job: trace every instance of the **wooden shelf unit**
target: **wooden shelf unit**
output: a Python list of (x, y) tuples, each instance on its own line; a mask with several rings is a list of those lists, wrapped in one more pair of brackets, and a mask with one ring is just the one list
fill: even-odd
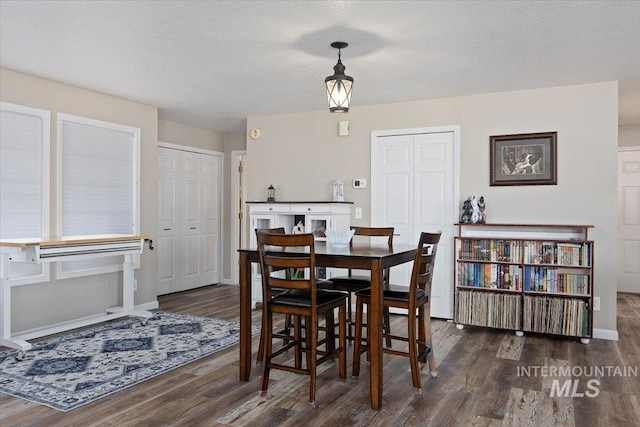
[(587, 234), (593, 225), (511, 224), (457, 224), (457, 234), (454, 240), (454, 321), (460, 330), (466, 325), (513, 330), (520, 336), (527, 332), (576, 337), (586, 344), (593, 336), (593, 273), (594, 245)]

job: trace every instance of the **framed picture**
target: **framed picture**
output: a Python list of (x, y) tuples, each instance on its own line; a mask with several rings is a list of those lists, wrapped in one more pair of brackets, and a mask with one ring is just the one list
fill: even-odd
[(537, 185), (557, 185), (557, 132), (547, 132), (545, 133), (538, 133), (511, 135), (490, 136), (490, 186)]

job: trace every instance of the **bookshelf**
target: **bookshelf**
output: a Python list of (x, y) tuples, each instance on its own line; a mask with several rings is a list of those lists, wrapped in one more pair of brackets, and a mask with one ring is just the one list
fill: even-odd
[(457, 224), (457, 234), (454, 240), (454, 321), (461, 330), (465, 325), (512, 330), (520, 337), (526, 332), (558, 335), (579, 338), (586, 345), (593, 336), (593, 244), (588, 235), (591, 225), (496, 224)]

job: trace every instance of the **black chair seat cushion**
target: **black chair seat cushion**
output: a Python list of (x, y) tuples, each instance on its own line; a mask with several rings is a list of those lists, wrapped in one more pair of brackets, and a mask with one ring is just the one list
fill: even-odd
[(332, 284), (333, 286), (333, 284), (332, 280), (324, 279), (316, 279), (316, 285), (318, 289), (322, 288), (327, 289), (329, 289)]
[(334, 283), (356, 283), (364, 285), (369, 284), (370, 287), (371, 280), (370, 276), (362, 275), (355, 275), (351, 276), (345, 276), (333, 277), (329, 280)]
[[(398, 301), (409, 302), (409, 288), (401, 286), (397, 286), (391, 285), (389, 288), (383, 291), (383, 298), (386, 300), (394, 301)], [(371, 288), (367, 288), (360, 291), (356, 292), (356, 296), (367, 297), (371, 297)], [(423, 289), (418, 289), (416, 293), (416, 298), (419, 300), (425, 297), (425, 293)]]
[[(304, 290), (290, 290), (279, 294), (272, 299), (272, 304), (293, 306), (307, 308), (311, 308), (311, 295), (310, 291)], [(347, 296), (346, 293), (321, 290), (317, 290), (316, 301), (318, 307), (330, 306), (340, 302), (341, 300), (345, 300)]]

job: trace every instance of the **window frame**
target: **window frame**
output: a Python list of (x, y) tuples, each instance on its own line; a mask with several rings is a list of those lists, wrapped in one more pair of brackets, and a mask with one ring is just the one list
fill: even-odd
[[(7, 102), (0, 102), (0, 110), (37, 117), (42, 120), (42, 140), (41, 138), (42, 160), (41, 169), (42, 175), (41, 188), (42, 192), (41, 203), (41, 238), (46, 238), (50, 232), (50, 198), (51, 194), (50, 183), (50, 169), (51, 121), (51, 115), (50, 111)], [(49, 263), (42, 263), (40, 273), (33, 275), (20, 278), (9, 278), (8, 280), (11, 286), (15, 286), (28, 285), (38, 283), (42, 283), (50, 281), (50, 267)]]
[[(141, 134), (140, 128), (87, 118), (64, 113), (57, 113), (57, 174), (56, 178), (57, 188), (56, 230), (58, 236), (62, 236), (63, 224), (63, 155), (64, 149), (63, 126), (65, 122), (74, 124), (98, 127), (121, 132), (131, 133), (133, 138), (132, 144), (133, 156), (133, 196), (132, 205), (133, 209), (132, 230), (132, 235), (139, 235), (140, 231), (140, 173), (141, 169), (140, 158)], [(119, 261), (112, 264), (97, 266), (90, 266), (92, 260), (87, 260), (87, 266), (76, 268), (65, 268), (66, 262), (56, 262), (56, 279), (63, 279), (123, 271), (123, 262)], [(139, 268), (139, 255), (135, 254), (134, 259), (134, 268)], [(113, 258), (122, 259), (121, 255), (117, 255)]]

